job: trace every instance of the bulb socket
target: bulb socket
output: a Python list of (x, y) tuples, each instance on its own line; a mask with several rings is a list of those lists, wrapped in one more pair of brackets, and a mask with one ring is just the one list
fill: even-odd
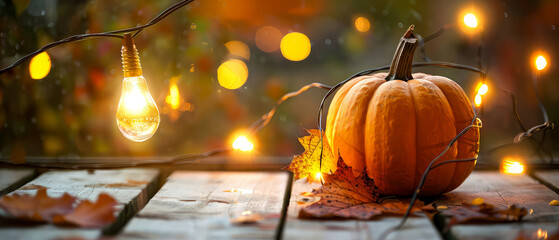
[(123, 67), (124, 77), (134, 77), (142, 75), (142, 71), (140, 63), (139, 55), (134, 43), (131, 33), (124, 34), (123, 45), (121, 52), (122, 62)]

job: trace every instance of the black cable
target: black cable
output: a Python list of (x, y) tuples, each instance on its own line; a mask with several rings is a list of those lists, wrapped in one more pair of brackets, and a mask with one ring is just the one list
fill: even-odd
[(123, 36), (119, 35), (120, 33), (137, 32), (133, 35), (135, 36), (144, 29), (154, 25), (172, 13), (184, 6), (194, 1), (192, 0), (183, 0), (179, 2), (166, 9), (148, 23), (144, 25), (120, 30), (117, 30), (99, 33), (95, 33), (74, 35), (48, 44), (31, 53), (26, 55), (15, 62), (4, 68), (0, 70), (0, 75), (12, 69), (17, 66), (22, 64), (40, 53), (57, 46), (71, 42), (75, 42), (88, 39), (98, 37), (104, 37), (123, 38)]

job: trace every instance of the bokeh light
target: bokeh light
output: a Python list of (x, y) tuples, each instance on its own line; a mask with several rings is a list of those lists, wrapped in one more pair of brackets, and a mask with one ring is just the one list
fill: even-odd
[(291, 61), (301, 61), (307, 58), (311, 50), (311, 46), (309, 38), (305, 34), (297, 32), (293, 32), (286, 35), (282, 38), (280, 46), (282, 54), (285, 58)]
[(524, 172), (524, 166), (519, 159), (515, 158), (506, 158), (502, 161), (501, 166), (501, 171), (502, 173), (513, 174), (519, 174)]
[(50, 71), (51, 67), (51, 60), (47, 52), (43, 52), (33, 57), (29, 65), (29, 72), (32, 79), (42, 79), (48, 75)]
[(464, 16), (463, 21), (465, 25), (471, 28), (476, 28), (478, 25), (478, 21), (475, 15), (471, 13), (469, 13)]
[(249, 151), (253, 150), (254, 146), (248, 139), (246, 136), (240, 136), (236, 138), (232, 145), (233, 149), (235, 149), (243, 151)]
[(477, 94), (474, 99), (474, 102), (476, 107), (480, 107), (482, 103), (482, 99), (481, 95)]
[(541, 55), (540, 55), (536, 57), (535, 63), (536, 69), (541, 71), (542, 70), (547, 66), (547, 61), (545, 57)]
[(165, 99), (167, 104), (173, 109), (176, 110), (180, 107), (181, 99), (180, 100), (180, 95), (178, 87), (176, 83), (172, 83), (170, 84), (169, 95), (167, 95)]
[(248, 45), (241, 41), (230, 41), (224, 44), (225, 46), (228, 50), (231, 55), (235, 56), (248, 60), (250, 59), (250, 50), (248, 46)]
[(277, 51), (280, 47), (280, 43), (282, 38), (282, 33), (276, 28), (272, 26), (264, 26), (257, 30), (257, 31), (255, 35), (255, 43), (258, 48), (263, 51), (268, 53)]
[(366, 32), (370, 30), (370, 22), (367, 18), (363, 17), (357, 17), (355, 20), (354, 25), (357, 31), (362, 32)]
[(480, 82), (477, 87), (477, 94), (482, 96), (486, 94), (487, 93), (489, 89), (487, 84)]
[(217, 74), (219, 84), (223, 87), (229, 89), (236, 89), (241, 87), (246, 81), (248, 77), (248, 69), (246, 65), (243, 61), (235, 59), (231, 59), (224, 62), (218, 67)]

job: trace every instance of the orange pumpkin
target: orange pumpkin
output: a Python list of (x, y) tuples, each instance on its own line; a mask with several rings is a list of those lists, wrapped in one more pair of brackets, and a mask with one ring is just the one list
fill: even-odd
[[(326, 135), (337, 159), (339, 154), (352, 169), (357, 177), (365, 168), (370, 178), (375, 180), (381, 194), (390, 195), (412, 195), (429, 163), (442, 152), (454, 137), (472, 122), (474, 113), (467, 95), (457, 83), (445, 77), (419, 73), (411, 74), (412, 61), (417, 41), (413, 34), (413, 25), (401, 40), (393, 60), (389, 73), (381, 73), (355, 78), (343, 85), (334, 96), (328, 111), (326, 130)], [(475, 162), (462, 162), (445, 164), (431, 171), (428, 176), (420, 195), (438, 195), (455, 189), (467, 178), (475, 166)], [(479, 146), (479, 128), (471, 128), (465, 135), (461, 137), (437, 163), (449, 160), (471, 158), (477, 157)]]

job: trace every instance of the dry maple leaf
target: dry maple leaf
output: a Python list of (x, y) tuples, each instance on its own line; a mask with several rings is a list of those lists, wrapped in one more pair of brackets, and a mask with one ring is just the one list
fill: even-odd
[(0, 207), (6, 211), (11, 216), (16, 218), (38, 222), (50, 222), (55, 215), (66, 214), (73, 210), (73, 203), (75, 202), (76, 198), (65, 193), (65, 194), (58, 198), (52, 198), (48, 196), (46, 188), (38, 189), (36, 195), (18, 194), (14, 194), (5, 196), (0, 199)]
[(97, 202), (93, 203), (87, 200), (82, 201), (71, 213), (64, 215), (58, 215), (53, 218), (53, 223), (61, 225), (74, 225), (84, 227), (94, 228), (103, 227), (108, 224), (112, 223), (115, 219), (114, 212), (114, 208), (118, 203), (113, 197), (105, 193), (101, 193), (98, 197)]
[[(320, 200), (302, 208), (299, 213), (299, 218), (351, 218), (363, 220), (367, 220), (382, 214), (390, 214), (403, 215), (408, 207), (408, 202), (400, 200), (393, 199), (378, 203), (379, 193), (373, 179), (370, 179), (364, 170), (357, 178), (353, 174), (352, 168), (345, 164), (343, 160), (339, 158), (337, 164), (337, 170), (332, 174), (326, 174), (324, 177), (325, 182), (320, 188), (313, 190), (311, 197), (320, 197)], [(419, 201), (413, 208), (413, 212), (420, 211), (423, 206)]]
[(292, 161), (286, 169), (294, 173), (295, 180), (307, 177), (309, 180), (314, 178), (315, 174), (320, 172), (327, 173), (335, 171), (336, 167), (334, 164), (335, 159), (327, 140), (323, 131), (322, 146), (322, 169), (320, 166), (321, 147), (319, 130), (315, 129), (307, 129), (308, 135), (299, 138), (300, 143), (306, 149), (303, 153), (294, 157)]
[(495, 208), (492, 204), (484, 203), (478, 205), (474, 205), (469, 203), (463, 202), (461, 206), (453, 206), (441, 211), (444, 216), (452, 217), (448, 225), (449, 226), (462, 223), (475, 222), (500, 222), (521, 221), (523, 216), (527, 215), (527, 210), (524, 208), (520, 208), (513, 205), (506, 209), (499, 209)]
[(46, 189), (38, 188), (36, 195), (18, 194), (14, 194), (5, 196), (0, 199), (0, 206), (10, 217), (22, 220), (37, 222), (50, 222), (61, 225), (73, 225), (83, 227), (102, 227), (115, 221), (114, 210), (114, 206), (118, 203), (114, 198), (104, 192), (100, 194), (97, 202), (93, 203), (87, 200), (83, 201), (74, 208), (77, 198), (66, 193), (58, 198), (48, 197)]

